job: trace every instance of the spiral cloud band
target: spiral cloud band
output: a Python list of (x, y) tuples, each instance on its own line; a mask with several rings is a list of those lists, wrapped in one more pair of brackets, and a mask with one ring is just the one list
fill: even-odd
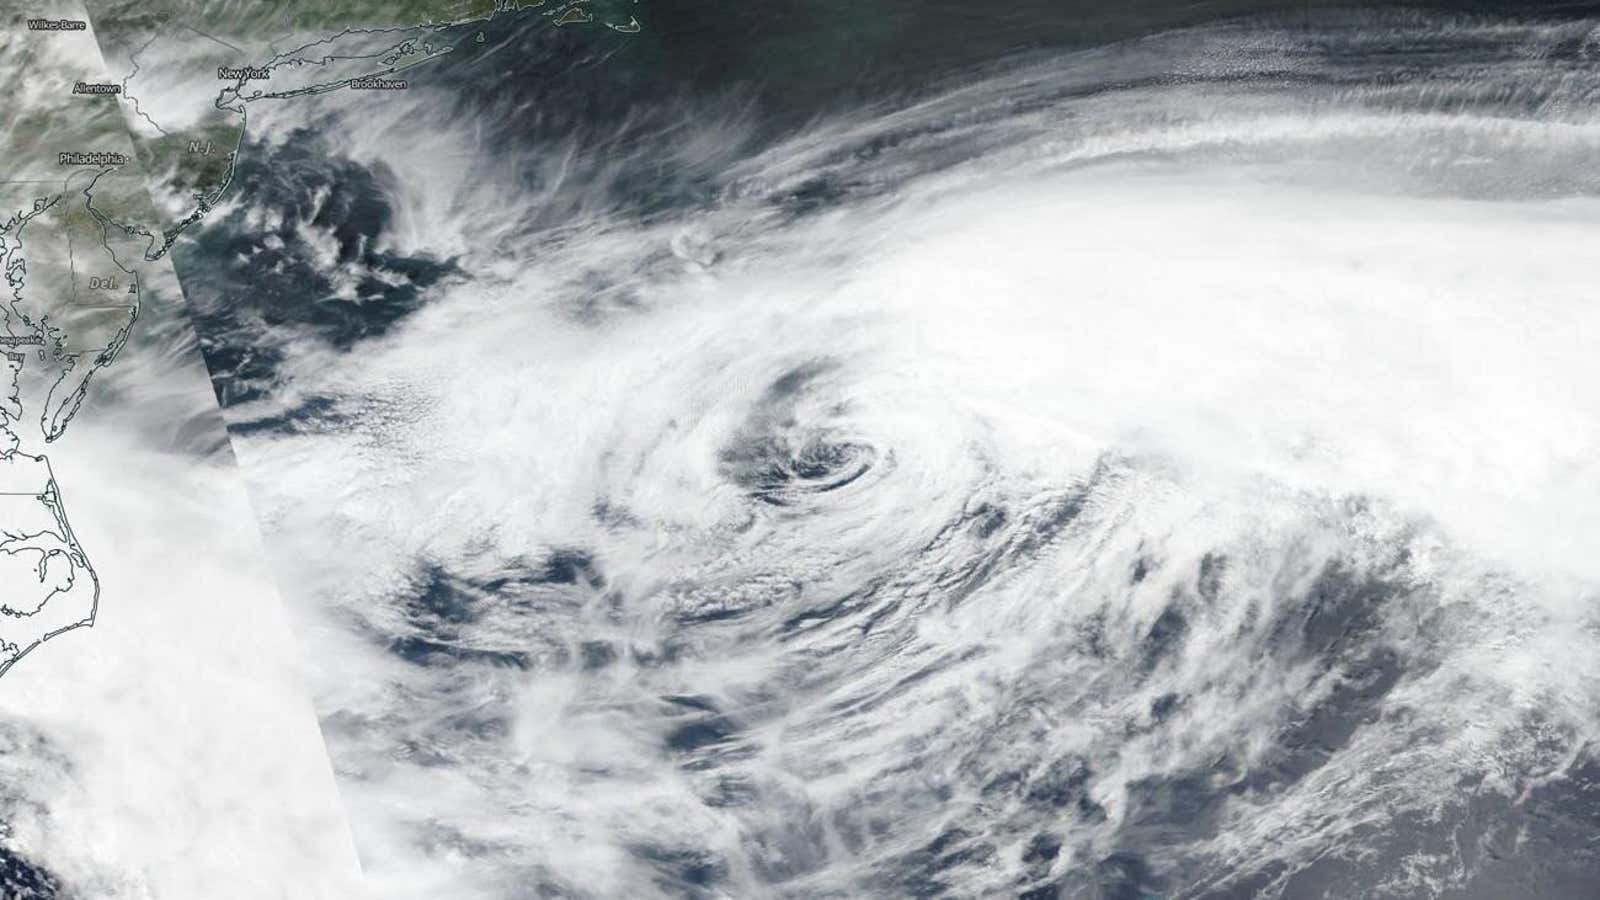
[[(1594, 24), (1353, 15), (1212, 25), (1078, 52), (1017, 58), (909, 98), (872, 100), (769, 130), (737, 97), (678, 97), (568, 133), (504, 99), (466, 113), (420, 76), (384, 115), (345, 93), (263, 115), (259, 154), (298, 165), (240, 171), (244, 190), (219, 227), (177, 258), (261, 518), (311, 648), (312, 684), (368, 878), (410, 896), (786, 896), (1576, 896), (1592, 871), (1597, 727), (1600, 573), (1600, 306), (1596, 294), (1599, 38)], [(229, 291), (298, 272), (328, 298), (286, 317), (240, 315)], [(376, 283), (394, 302), (356, 324), (331, 311)]]

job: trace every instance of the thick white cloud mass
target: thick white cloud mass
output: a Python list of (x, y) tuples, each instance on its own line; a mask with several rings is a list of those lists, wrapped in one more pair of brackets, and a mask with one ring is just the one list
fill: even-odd
[(313, 713), (306, 700), (302, 650), (290, 632), (200, 359), (170, 275), (145, 283), (145, 320), (117, 363), (98, 375), (96, 393), (73, 422), (73, 439), (50, 445), (51, 459), (73, 527), (101, 580), (100, 606), (94, 626), (54, 638), (9, 671), (0, 690), (0, 735), (5, 787), (0, 793), (8, 890), (26, 884), (12, 864), (41, 868), (56, 896), (107, 898), (347, 898), (361, 896), (360, 870)]
[[(1135, 887), (1168, 896), (1275, 889), (1415, 897), (1504, 884), (1506, 857), (1554, 896), (1593, 860), (1535, 821), (1569, 815), (1596, 737), (1600, 505), (1596, 154), (1592, 25), (1532, 27), (1414, 18), (1327, 20), (1315, 30), (1227, 25), (999, 69), (908, 107), (845, 111), (751, 155), (738, 110), (709, 110), (648, 140), (512, 146), (493, 140), (423, 81), (387, 111), (340, 95), (262, 117), (266, 146), (291, 147), (307, 123), (378, 180), (393, 216), (374, 246), (457, 259), (412, 315), (349, 347), (279, 322), (257, 333), (283, 355), (271, 393), (233, 406), (237, 442), (285, 589), (303, 616), (318, 706), (368, 875), (386, 896), (972, 896), (1052, 886), (1066, 897)], [(323, 193), (289, 215), (240, 201), (241, 230), (274, 220), (324, 253), (330, 285), (406, 276), (339, 255)], [(716, 172), (700, 200), (640, 216), (609, 192), (647, 159), (664, 169)]]

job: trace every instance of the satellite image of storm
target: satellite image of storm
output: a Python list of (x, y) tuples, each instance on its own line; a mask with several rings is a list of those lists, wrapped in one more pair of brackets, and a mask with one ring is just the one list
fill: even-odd
[(0, 0), (0, 900), (1250, 900), (1600, 900), (1600, 2), (1540, 0)]

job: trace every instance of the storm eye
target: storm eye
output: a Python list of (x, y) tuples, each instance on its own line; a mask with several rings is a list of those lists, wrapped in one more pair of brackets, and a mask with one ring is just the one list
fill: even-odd
[(788, 492), (809, 493), (826, 493), (848, 485), (866, 473), (874, 464), (875, 452), (872, 447), (851, 441), (831, 442), (817, 437), (804, 444), (788, 463), (785, 475), (789, 476), (783, 486)]
[(797, 441), (786, 435), (767, 435), (753, 440), (739, 441), (724, 450), (722, 457), (723, 469), (729, 479), (743, 488), (753, 498), (772, 505), (789, 506), (810, 496), (828, 493), (849, 485), (871, 470), (876, 460), (876, 451), (870, 445), (848, 440), (836, 440), (820, 434), (811, 434)]
[(831, 443), (818, 440), (808, 443), (795, 458), (793, 470), (798, 479), (811, 482), (826, 482), (829, 490), (842, 484), (833, 477), (845, 472), (845, 477), (854, 478), (846, 470), (855, 470), (857, 476), (864, 466), (870, 466), (871, 448), (851, 442)]
[(878, 450), (849, 428), (850, 403), (821, 396), (837, 392), (828, 383), (828, 374), (838, 371), (835, 363), (816, 359), (792, 369), (773, 381), (757, 402), (753, 411), (724, 447), (719, 457), (723, 474), (753, 499), (775, 506), (791, 506), (850, 485), (872, 470), (877, 462)]

